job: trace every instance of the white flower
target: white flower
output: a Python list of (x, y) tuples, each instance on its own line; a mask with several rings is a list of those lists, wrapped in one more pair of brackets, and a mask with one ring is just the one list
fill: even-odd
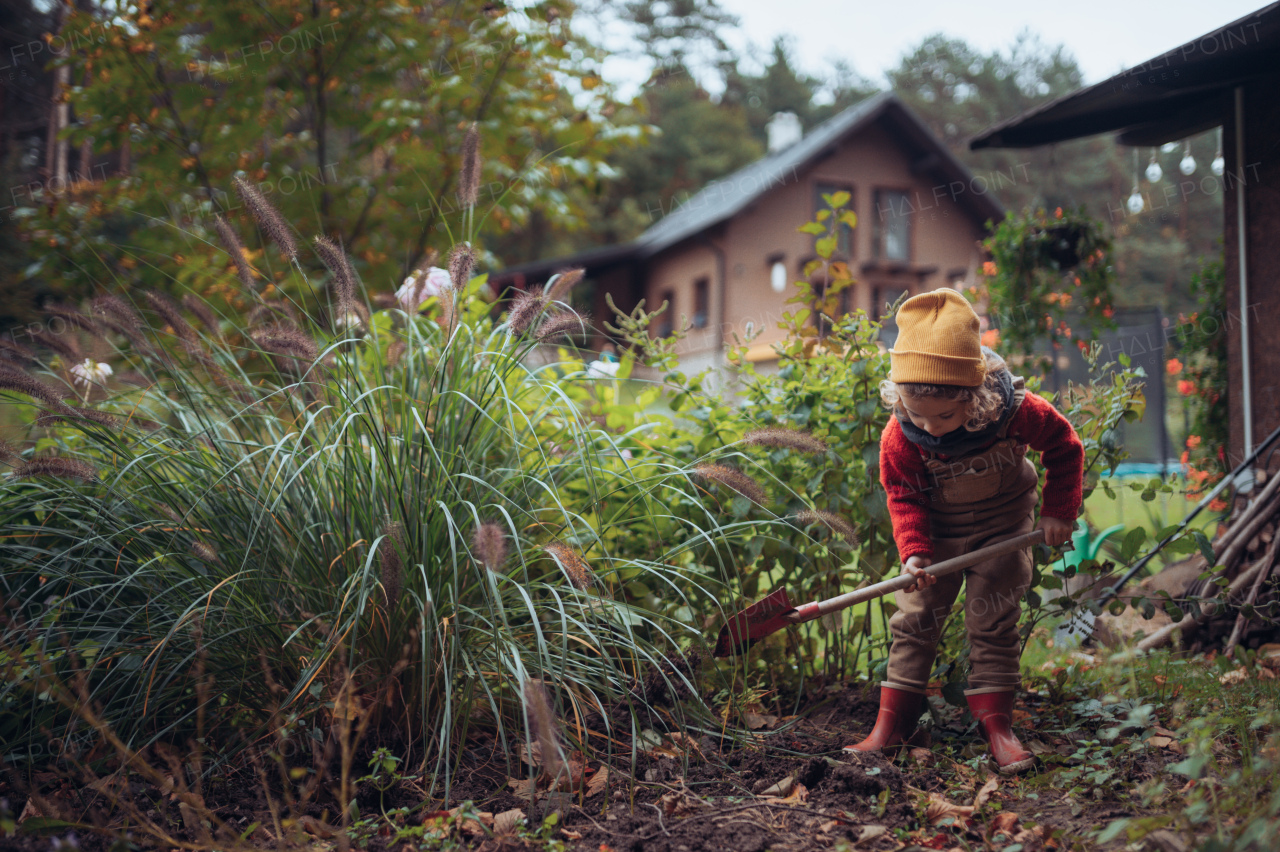
[(417, 270), (404, 280), (403, 285), (396, 291), (396, 298), (403, 309), (407, 312), (415, 312), (427, 298), (440, 296), (442, 292), (452, 288), (452, 282), (447, 270), (433, 266), (425, 271)]
[(363, 325), (363, 321), (357, 312), (350, 311), (337, 318), (335, 325), (338, 328), (345, 328), (350, 327), (358, 329)]
[(72, 366), (69, 372), (73, 375), (75, 383), (87, 386), (95, 382), (101, 383), (113, 373), (111, 366), (104, 362), (96, 362), (90, 358), (86, 358), (83, 362)]
[(607, 378), (615, 378), (621, 363), (615, 360), (595, 360), (588, 365), (586, 371), (588, 377)]

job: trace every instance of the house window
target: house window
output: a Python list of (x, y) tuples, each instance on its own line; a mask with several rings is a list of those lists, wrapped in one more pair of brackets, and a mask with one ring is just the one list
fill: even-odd
[[(813, 210), (815, 214), (820, 211), (831, 209), (824, 196), (832, 196), (837, 193), (844, 192), (849, 194), (850, 200), (842, 209), (853, 210), (853, 186), (845, 184), (819, 182), (814, 185), (814, 193)], [(842, 223), (837, 226), (837, 241), (836, 252), (846, 258), (852, 256), (852, 228)]]
[(656, 331), (657, 337), (667, 337), (674, 331), (674, 317), (676, 313), (676, 302), (674, 290), (668, 289), (661, 292), (660, 302), (666, 302), (667, 306), (665, 311), (659, 316)]
[(910, 230), (912, 209), (907, 194), (897, 190), (877, 190), (875, 194), (875, 235), (874, 244), (877, 257), (889, 260), (910, 261), (911, 235)]
[(703, 277), (695, 280), (693, 297), (694, 303), (694, 312), (691, 325), (696, 329), (702, 329), (707, 327), (709, 320), (709, 278)]
[(766, 262), (769, 268), (769, 279), (771, 289), (776, 293), (783, 293), (788, 287), (788, 274), (785, 262), (785, 255), (781, 253), (774, 253), (767, 258)]
[(881, 324), (879, 340), (885, 345), (891, 347), (894, 343), (898, 334), (898, 328), (893, 314), (889, 311), (889, 307), (895, 304), (903, 297), (909, 294), (908, 288), (902, 286), (882, 285), (874, 288), (872, 314)]

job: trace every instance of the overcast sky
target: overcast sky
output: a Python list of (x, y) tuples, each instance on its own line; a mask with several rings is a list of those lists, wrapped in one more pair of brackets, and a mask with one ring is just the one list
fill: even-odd
[[(884, 86), (884, 72), (897, 66), (902, 54), (936, 31), (965, 40), (982, 50), (1006, 49), (1024, 28), (1038, 34), (1049, 44), (1062, 43), (1077, 59), (1088, 83), (1094, 83), (1224, 25), (1266, 5), (1259, 0), (1060, 0), (980, 0), (976, 3), (957, 0), (719, 0), (722, 7), (740, 18), (740, 31), (731, 35), (732, 42), (745, 53), (768, 48), (777, 34), (790, 34), (800, 69), (822, 78), (831, 58), (844, 58), (862, 75)], [(633, 62), (607, 62), (605, 73), (629, 91), (634, 77), (644, 75)]]

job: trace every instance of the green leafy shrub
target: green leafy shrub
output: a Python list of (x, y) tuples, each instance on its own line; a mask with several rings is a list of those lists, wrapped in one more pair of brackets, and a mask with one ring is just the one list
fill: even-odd
[(1044, 210), (1011, 213), (995, 226), (983, 245), (991, 259), (984, 264), (984, 285), (972, 296), (988, 301), (989, 316), (998, 322), (998, 332), (993, 328), (991, 343), (998, 339), (1017, 364), (1026, 358), (1041, 373), (1049, 367), (1046, 357), (1034, 355), (1036, 346), (1046, 341), (1055, 348), (1068, 341), (1084, 349), (1086, 336), (1080, 333), (1091, 329), (1072, 328), (1067, 319), (1082, 315), (1086, 325), (1096, 329), (1112, 324), (1114, 275), (1110, 260), (1111, 241), (1103, 234), (1101, 224), (1079, 211), (1057, 208), (1051, 220)]
[[(139, 307), (115, 295), (96, 298), (87, 314), (60, 307), (69, 329), (50, 358), (29, 352), (31, 371), (5, 365), (0, 386), (30, 424), (28, 447), (3, 453), (10, 470), (0, 495), (3, 626), (0, 736), (18, 758), (52, 741), (63, 755), (81, 752), (95, 734), (41, 684), (82, 678), (99, 717), (133, 747), (196, 736), (215, 753), (245, 742), (326, 740), (333, 726), (355, 719), (378, 741), (415, 756), (448, 789), (451, 764), (471, 725), (491, 726), (510, 755), (527, 724), (520, 684), (540, 680), (551, 688), (559, 716), (577, 720), (571, 739), (587, 740), (583, 721), (594, 717), (608, 731), (663, 695), (689, 695), (691, 664), (674, 657), (689, 625), (627, 593), (625, 583), (642, 579), (678, 611), (700, 587), (685, 572), (681, 544), (651, 537), (666, 521), (666, 504), (702, 501), (680, 459), (651, 452), (647, 466), (628, 466), (618, 440), (585, 417), (577, 402), (590, 380), (581, 362), (538, 355), (582, 320), (561, 307), (574, 275), (515, 296), (503, 322), (495, 322), (484, 275), (472, 278), (470, 248), (456, 247), (450, 266), (458, 287), (371, 313), (343, 251), (319, 238), (315, 249), (331, 272), (296, 298), (272, 300), (247, 287), (248, 316), (216, 316), (198, 299), (180, 306), (151, 291)], [(711, 539), (723, 523), (710, 511), (681, 521), (689, 534)], [(257, 209), (268, 232), (290, 255), (293, 238), (272, 209)], [(650, 543), (644, 554), (617, 544), (631, 536)]]
[[(690, 377), (679, 371), (675, 352), (681, 331), (667, 337), (650, 337), (648, 328), (658, 314), (639, 308), (614, 328), (660, 375), (664, 397), (676, 418), (668, 424), (645, 413), (657, 396), (656, 387), (630, 408), (607, 400), (596, 410), (620, 427), (647, 422), (664, 437), (655, 443), (689, 466), (713, 456), (732, 459), (761, 479), (767, 499), (757, 502), (737, 498), (729, 508), (733, 518), (753, 523), (736, 552), (697, 541), (688, 559), (711, 575), (721, 565), (739, 606), (758, 599), (776, 587), (787, 588), (793, 603), (829, 597), (897, 574), (899, 560), (879, 474), (879, 439), (890, 415), (879, 398), (879, 383), (888, 376), (889, 356), (879, 340), (881, 327), (862, 311), (839, 315), (839, 293), (854, 283), (849, 267), (833, 258), (836, 226), (854, 223), (845, 192), (827, 197), (829, 207), (800, 229), (815, 235), (817, 256), (794, 284), (796, 309), (785, 314), (779, 324), (787, 336), (777, 345), (777, 372), (760, 372), (745, 357), (747, 341), (736, 340), (728, 355), (742, 385), (737, 397), (710, 391), (707, 371)], [(767, 641), (750, 657), (753, 671), (775, 690), (791, 690), (806, 676), (834, 680), (857, 673), (874, 676), (887, 657), (887, 619), (896, 609), (891, 595), (792, 629)], [(1100, 346), (1084, 350), (1094, 378), (1089, 386), (1069, 388), (1061, 403), (1086, 447), (1086, 494), (1098, 485), (1100, 472), (1112, 469), (1124, 457), (1113, 430), (1121, 420), (1141, 417), (1145, 404), (1137, 381), (1142, 371), (1099, 361)], [(968, 670), (962, 617), (949, 620), (935, 673), (949, 684), (962, 685)], [(803, 429), (826, 444), (825, 452), (811, 455), (786, 444), (759, 446), (754, 437), (771, 429)], [(1051, 610), (1034, 588), (1062, 583), (1053, 573), (1053, 552), (1039, 551), (1026, 631)], [(661, 535), (679, 535), (679, 519), (698, 517), (702, 503), (672, 504), (670, 525)], [(712, 626), (715, 612), (695, 615)], [(1038, 377), (1029, 377), (1029, 388), (1038, 388)], [(963, 597), (953, 611), (963, 612)]]

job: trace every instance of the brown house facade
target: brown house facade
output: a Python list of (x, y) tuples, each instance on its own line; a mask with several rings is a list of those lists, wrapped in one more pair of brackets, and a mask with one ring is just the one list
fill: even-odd
[(804, 264), (815, 257), (813, 236), (796, 230), (827, 205), (822, 195), (847, 190), (859, 225), (840, 234), (839, 257), (849, 262), (857, 280), (840, 305), (846, 312), (860, 309), (875, 317), (901, 294), (975, 284), (986, 221), (1002, 219), (1003, 209), (992, 194), (993, 180), (973, 176), (904, 104), (890, 94), (880, 94), (849, 108), (795, 141), (689, 197), (632, 242), (507, 269), (495, 276), (497, 282), (522, 286), (539, 282), (555, 271), (583, 265), (593, 286), (593, 315), (609, 319), (606, 294), (624, 311), (644, 298), (648, 307), (670, 302), (659, 335), (686, 316), (692, 328), (678, 350), (684, 370), (722, 366), (726, 344), (754, 329), (760, 332), (747, 356), (758, 363), (775, 360), (772, 345), (782, 337), (777, 324), (795, 290)]
[[(1121, 145), (1156, 146), (1221, 126), (1224, 167), (1219, 181), (1224, 193), (1224, 262), (1227, 297), (1220, 316), (1202, 320), (1222, 323), (1228, 331), (1228, 386), (1224, 389), (1229, 412), (1228, 468), (1235, 467), (1280, 426), (1280, 264), (1280, 65), (1280, 5), (1279, 1), (1099, 83), (1070, 94), (990, 128), (971, 141), (971, 147), (1030, 147), (1112, 131)], [(1263, 457), (1263, 463), (1275, 470), (1280, 460), (1273, 454)]]

